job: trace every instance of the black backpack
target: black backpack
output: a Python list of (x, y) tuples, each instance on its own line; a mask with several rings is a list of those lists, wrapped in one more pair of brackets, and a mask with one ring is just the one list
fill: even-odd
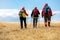
[(50, 7), (48, 6), (47, 5), (44, 9), (44, 14), (49, 14), (50, 10)]

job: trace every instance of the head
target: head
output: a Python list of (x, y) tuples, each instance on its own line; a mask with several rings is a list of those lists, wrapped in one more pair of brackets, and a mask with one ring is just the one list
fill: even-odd
[(47, 2), (44, 6), (44, 7), (48, 6)]
[(22, 9), (23, 10), (26, 8), (23, 6)]
[(33, 8), (36, 9), (37, 9), (37, 7)]

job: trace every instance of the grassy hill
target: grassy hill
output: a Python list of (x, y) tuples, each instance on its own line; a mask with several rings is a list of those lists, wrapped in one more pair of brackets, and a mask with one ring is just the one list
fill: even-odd
[(27, 25), (27, 29), (23, 28), (24, 29), (20, 29), (20, 27), (19, 23), (12, 23), (4, 22), (0, 22), (0, 40), (60, 40), (60, 22), (51, 23), (51, 27), (44, 27), (43, 23), (38, 23), (38, 27), (37, 28), (33, 28), (31, 23), (28, 23)]

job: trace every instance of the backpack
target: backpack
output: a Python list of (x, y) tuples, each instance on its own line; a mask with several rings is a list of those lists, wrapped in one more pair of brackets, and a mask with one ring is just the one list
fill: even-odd
[(50, 10), (50, 7), (48, 6), (47, 5), (44, 9), (44, 14), (49, 14)]
[(24, 18), (26, 18), (26, 15), (23, 11), (22, 16)]
[(38, 10), (34, 10), (34, 16), (38, 15)]
[(21, 13), (21, 17), (26, 18), (26, 15), (22, 9), (20, 12)]

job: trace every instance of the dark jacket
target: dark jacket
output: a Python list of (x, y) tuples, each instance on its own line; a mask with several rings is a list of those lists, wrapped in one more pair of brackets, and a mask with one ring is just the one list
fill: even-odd
[(31, 14), (31, 17), (39, 17), (40, 12), (39, 11), (38, 9), (34, 9)]

